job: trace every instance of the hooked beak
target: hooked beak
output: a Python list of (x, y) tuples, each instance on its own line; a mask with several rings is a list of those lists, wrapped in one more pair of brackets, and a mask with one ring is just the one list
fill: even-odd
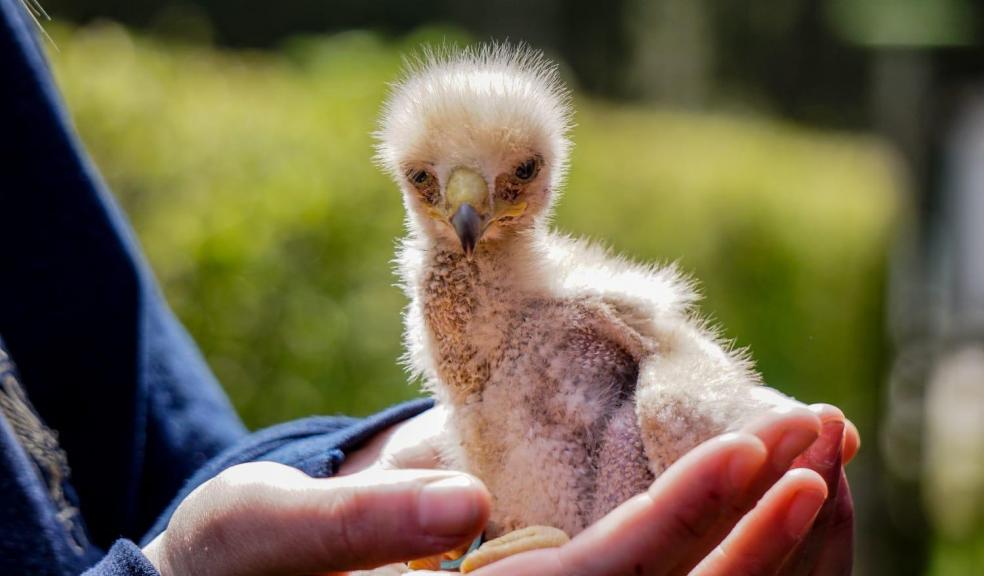
[(459, 167), (452, 171), (446, 186), (446, 198), (449, 203), (450, 223), (459, 238), (464, 252), (467, 256), (471, 256), (484, 231), (487, 220), (488, 186), (483, 177), (471, 169)]
[(471, 256), (482, 233), (482, 219), (471, 205), (467, 204), (462, 204), (457, 210), (451, 218), (450, 221), (460, 241), (464, 252), (467, 256)]

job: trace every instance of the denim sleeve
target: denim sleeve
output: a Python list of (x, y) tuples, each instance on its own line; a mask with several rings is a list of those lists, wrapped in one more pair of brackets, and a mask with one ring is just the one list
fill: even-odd
[(160, 576), (159, 573), (136, 545), (132, 541), (121, 539), (114, 543), (112, 547), (103, 559), (84, 573), (84, 576)]
[(68, 458), (72, 480), (92, 544), (106, 550), (120, 535), (136, 538), (143, 534), (189, 476), (207, 460), (246, 435), (246, 431), (197, 350), (165, 304), (128, 225), (87, 156), (67, 116), (31, 22), (18, 0), (0, 0), (0, 245), (4, 251), (0, 271), (0, 333), (17, 364), (25, 390), (43, 420), (56, 431)]

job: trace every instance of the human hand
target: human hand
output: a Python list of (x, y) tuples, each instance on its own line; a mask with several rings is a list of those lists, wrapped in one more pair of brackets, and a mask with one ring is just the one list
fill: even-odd
[[(856, 455), (860, 445), (860, 438), (856, 428), (836, 407), (821, 404), (809, 407), (820, 421), (819, 437), (801, 454), (794, 459), (791, 469), (766, 493), (753, 510), (743, 517), (721, 543), (703, 559), (692, 573), (696, 575), (750, 574), (805, 575), (828, 576), (850, 574), (853, 561), (853, 504), (843, 467)], [(809, 473), (812, 489), (822, 488), (827, 497), (819, 503), (807, 503), (791, 490), (795, 485), (786, 483), (793, 475)], [(767, 419), (748, 426), (749, 431), (760, 435), (772, 426)], [(805, 518), (813, 518), (805, 526), (806, 532), (791, 529)]]
[(394, 470), (368, 469), (352, 475), (326, 479), (314, 479), (295, 469), (275, 463), (259, 462), (230, 467), (192, 492), (176, 510), (166, 530), (145, 548), (143, 552), (163, 576), (204, 575), (292, 575), (333, 573), (373, 567), (439, 553), (470, 542), (484, 527), (490, 512), (489, 494), (481, 482), (465, 474), (434, 470)]
[[(857, 431), (833, 407), (817, 406), (810, 411), (795, 405), (782, 405), (738, 433), (714, 439), (692, 451), (667, 471), (646, 493), (627, 502), (562, 548), (530, 552), (504, 560), (475, 572), (480, 576), (515, 574), (679, 574), (698, 564), (696, 574), (840, 574), (837, 569), (850, 566), (851, 506), (845, 482), (824, 507), (832, 512), (817, 512), (830, 490), (818, 472), (828, 478), (842, 474), (841, 462), (829, 455), (837, 453), (847, 462), (858, 449)], [(421, 470), (394, 472), (396, 468), (437, 466), (445, 414), (438, 408), (393, 428), (347, 459), (338, 479), (314, 480), (289, 468), (264, 463), (236, 466), (192, 494), (180, 507), (167, 531), (144, 550), (165, 576), (188, 573), (229, 574), (297, 574), (358, 569), (433, 554), (462, 545), (480, 531), (488, 515), (488, 496), (480, 482), (464, 475), (452, 476), (465, 486), (461, 493), (446, 492), (441, 500), (452, 511), (462, 499), (459, 535), (433, 537), (421, 529), (418, 518), (420, 485), (434, 479)], [(814, 470), (786, 470), (794, 459)], [(746, 513), (767, 489), (768, 493), (750, 513)], [(788, 528), (799, 521), (801, 531)], [(747, 481), (745, 492), (735, 489)]]

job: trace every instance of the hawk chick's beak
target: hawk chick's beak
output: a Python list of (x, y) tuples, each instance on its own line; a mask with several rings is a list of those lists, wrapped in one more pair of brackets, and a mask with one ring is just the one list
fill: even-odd
[(460, 241), (465, 254), (470, 256), (473, 252), (476, 245), (482, 233), (482, 219), (471, 205), (467, 204), (462, 204), (451, 217), (450, 221)]
[(470, 256), (473, 252), (484, 231), (487, 222), (488, 186), (483, 177), (471, 169), (458, 167), (452, 172), (447, 182), (445, 195), (449, 204), (450, 222), (460, 241), (465, 254)]

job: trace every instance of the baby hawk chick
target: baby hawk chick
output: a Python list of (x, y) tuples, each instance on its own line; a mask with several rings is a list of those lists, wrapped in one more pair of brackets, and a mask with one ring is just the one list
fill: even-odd
[(487, 535), (493, 537), (531, 525), (549, 525), (574, 535), (628, 498), (643, 491), (678, 457), (707, 438), (737, 428), (765, 407), (753, 392), (760, 379), (743, 355), (732, 352), (693, 315), (694, 288), (674, 269), (632, 263), (589, 243), (550, 231), (548, 221), (568, 164), (571, 99), (554, 66), (533, 50), (498, 45), (425, 57), (396, 85), (383, 110), (378, 137), (378, 161), (402, 189), (409, 231), (398, 254), (399, 272), (410, 301), (405, 317), (406, 360), (449, 414), (450, 438), (444, 457), (446, 466), (467, 471), (484, 481), (494, 498)]

